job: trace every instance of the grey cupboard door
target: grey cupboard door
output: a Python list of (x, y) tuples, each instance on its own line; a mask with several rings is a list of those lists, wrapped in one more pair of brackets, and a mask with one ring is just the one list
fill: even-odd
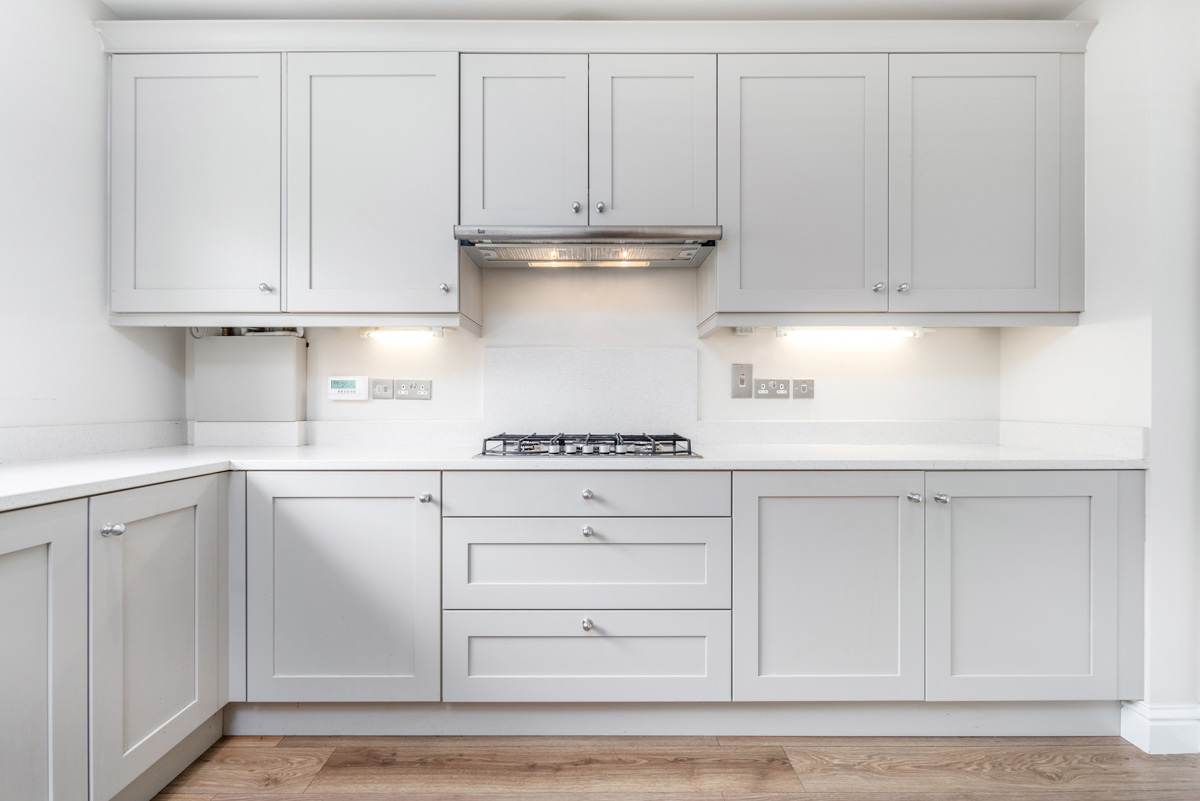
[(890, 310), (984, 312), (1058, 311), (1059, 307), (1060, 177), (1060, 58), (1058, 54), (942, 54), (890, 56)]
[[(219, 493), (226, 483), (222, 476), (205, 476), (93, 497), (89, 502), (90, 686), (91, 719), (92, 801), (108, 801), (225, 705), (220, 695), (220, 673), (225, 667), (220, 649), (220, 535), (225, 515)], [(125, 525), (124, 534), (104, 536), (103, 526), (112, 523)]]
[(584, 54), (463, 54), (461, 58), (461, 157), (460, 222), (465, 225), (588, 225), (588, 56)]
[(718, 222), (724, 230), (717, 252), (718, 312), (822, 312), (887, 311), (888, 253), (888, 63), (886, 55), (720, 55), (718, 61)]
[(589, 57), (589, 163), (590, 185), (589, 220), (592, 225), (714, 225), (716, 218), (716, 55), (695, 54), (598, 54)]
[(1118, 698), (1118, 474), (1113, 471), (927, 472), (926, 520), (927, 700), (1093, 700)]
[(112, 56), (110, 116), (110, 309), (115, 312), (268, 312), (281, 310), (281, 56), (277, 54), (143, 54)]
[[(293, 312), (449, 312), (458, 310), (458, 247), (450, 232), (458, 217), (458, 54), (441, 52), (412, 53), (312, 53), (288, 55), (288, 191), (287, 310)], [(438, 288), (443, 282), (452, 288), (447, 294)]]
[[(437, 701), (440, 696), (440, 485), (438, 472), (251, 472), (247, 481), (247, 563), (248, 701)], [(431, 495), (429, 502), (419, 502), (422, 492)]]
[(77, 500), (0, 514), (0, 756), (0, 796), (23, 801), (76, 801), (87, 798), (87, 539), (87, 501)]
[(758, 472), (734, 472), (734, 701), (802, 701), (917, 700), (924, 698), (923, 632), (924, 620), (922, 476), (921, 472)]

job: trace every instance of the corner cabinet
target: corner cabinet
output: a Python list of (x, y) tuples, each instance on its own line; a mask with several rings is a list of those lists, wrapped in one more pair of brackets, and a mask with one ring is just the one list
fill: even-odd
[(437, 701), (440, 696), (440, 476), (436, 472), (253, 472), (247, 479), (247, 701)]
[(279, 312), (281, 308), (281, 55), (260, 54), (114, 55), (111, 60), (110, 248), (111, 312)]

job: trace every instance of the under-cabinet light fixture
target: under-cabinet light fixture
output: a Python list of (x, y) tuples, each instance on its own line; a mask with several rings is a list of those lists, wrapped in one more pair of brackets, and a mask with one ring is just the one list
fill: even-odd
[(418, 344), (428, 342), (436, 338), (444, 338), (444, 329), (440, 327), (381, 327), (367, 328), (360, 328), (360, 337), (366, 339), (374, 339), (399, 344)]
[(833, 328), (811, 327), (777, 327), (776, 332), (778, 337), (785, 338), (791, 343), (805, 347), (835, 349), (869, 349), (894, 346), (903, 340), (923, 337), (927, 331), (921, 327), (853, 327)]

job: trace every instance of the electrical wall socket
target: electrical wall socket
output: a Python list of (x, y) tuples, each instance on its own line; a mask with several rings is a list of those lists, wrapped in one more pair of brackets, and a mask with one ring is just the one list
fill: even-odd
[(393, 399), (393, 379), (388, 379), (369, 378), (371, 399)]
[(792, 398), (804, 400), (807, 399), (813, 399), (815, 394), (815, 381), (812, 379), (792, 379)]
[(432, 396), (432, 380), (394, 379), (395, 399), (402, 400), (430, 400)]
[(731, 388), (731, 398), (753, 398), (753, 368), (752, 364), (735, 364), (732, 365)]
[(754, 380), (753, 384), (754, 388), (754, 397), (761, 399), (787, 399), (790, 395), (790, 382), (785, 379), (765, 379), (760, 378)]

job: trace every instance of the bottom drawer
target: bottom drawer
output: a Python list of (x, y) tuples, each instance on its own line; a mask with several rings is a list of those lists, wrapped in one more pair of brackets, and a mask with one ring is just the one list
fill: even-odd
[[(510, 702), (731, 701), (731, 614), (727, 611), (580, 611), (449, 611), (443, 613), (443, 700), (447, 702)], [(590, 630), (585, 630), (585, 619), (591, 622)]]

